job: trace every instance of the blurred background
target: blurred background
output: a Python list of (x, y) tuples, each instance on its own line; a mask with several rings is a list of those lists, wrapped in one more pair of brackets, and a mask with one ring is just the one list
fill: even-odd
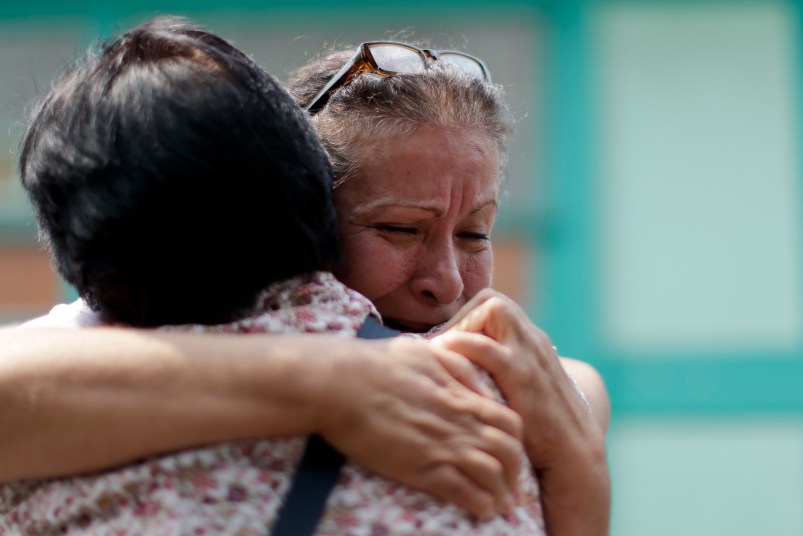
[(53, 303), (74, 297), (51, 270), (47, 256), (37, 243), (30, 208), (19, 187), (15, 162), (26, 109), (64, 67), (96, 41), (156, 14), (185, 14), (229, 38), (281, 79), (328, 45), (354, 46), (361, 41), (414, 36), (438, 48), (458, 48), (485, 58), (519, 122), (512, 147), (507, 196), (495, 236), (497, 251), (495, 286), (515, 297), (552, 336), (562, 354), (590, 360), (604, 374), (615, 411), (608, 441), (614, 491), (613, 534), (619, 536), (708, 535), (803, 535), (803, 287), (801, 159), (803, 107), (801, 1), (656, 0), (594, 1), (443, 0), (369, 3), (362, 1), (150, 0), (103, 2), (92, 0), (4, 0), (0, 6), (0, 322), (14, 322), (46, 311)]

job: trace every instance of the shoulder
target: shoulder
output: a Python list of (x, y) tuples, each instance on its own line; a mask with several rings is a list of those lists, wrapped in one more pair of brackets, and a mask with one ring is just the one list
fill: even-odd
[(583, 361), (571, 358), (561, 357), (560, 361), (565, 371), (574, 382), (580, 393), (588, 403), (592, 413), (604, 432), (607, 432), (611, 412), (609, 395), (601, 374), (591, 365)]
[(230, 333), (325, 333), (352, 336), (357, 332), (367, 316), (371, 315), (380, 318), (375, 308), (368, 299), (350, 289), (341, 283), (329, 272), (312, 272), (274, 283), (259, 293), (255, 301), (255, 305), (248, 315), (233, 322), (210, 326), (191, 325), (167, 326), (159, 329), (194, 331), (206, 331)]

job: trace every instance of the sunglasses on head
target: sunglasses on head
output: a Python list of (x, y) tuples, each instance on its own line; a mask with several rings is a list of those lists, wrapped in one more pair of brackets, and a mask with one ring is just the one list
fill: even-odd
[(386, 41), (381, 41), (360, 43), (356, 52), (320, 91), (312, 99), (304, 108), (311, 114), (318, 112), (327, 102), (334, 91), (347, 83), (359, 74), (372, 73), (388, 76), (396, 74), (410, 74), (419, 73), (428, 68), (429, 61), (442, 61), (455, 66), (462, 71), (490, 82), (490, 73), (482, 60), (473, 56), (458, 51), (421, 49), (408, 44)]

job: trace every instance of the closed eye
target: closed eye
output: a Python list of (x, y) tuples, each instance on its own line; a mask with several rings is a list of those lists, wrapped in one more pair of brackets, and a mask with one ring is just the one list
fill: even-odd
[(417, 229), (414, 227), (408, 227), (392, 225), (378, 225), (377, 228), (378, 230), (387, 232), (409, 234), (413, 234), (417, 233)]
[(482, 233), (469, 232), (459, 233), (459, 237), (470, 240), (482, 241), (486, 241), (490, 238), (488, 234)]

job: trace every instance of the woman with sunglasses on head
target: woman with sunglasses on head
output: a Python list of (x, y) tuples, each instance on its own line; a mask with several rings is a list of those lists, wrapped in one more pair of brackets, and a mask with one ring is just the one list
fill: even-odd
[[(530, 322), (522, 310), (507, 298), (488, 289), (493, 269), (490, 236), (496, 214), (510, 124), (507, 108), (483, 61), (459, 51), (431, 51), (391, 41), (360, 44), (356, 51), (337, 52), (299, 69), (288, 85), (310, 114), (335, 170), (335, 199), (345, 262), (336, 272), (339, 279), (374, 302), (388, 325), (407, 331), (430, 332), (451, 319), (448, 330), (434, 342), (468, 357), (492, 375), (510, 405), (524, 420), (524, 445), (542, 486), (547, 526), (552, 534), (595, 534), (607, 525), (608, 480), (603, 437), (609, 419), (607, 393), (593, 370), (580, 362), (559, 359), (548, 337)], [(595, 411), (596, 423), (563, 367), (577, 375)], [(572, 502), (592, 512), (595, 504), (605, 506), (589, 517), (567, 515), (563, 507)], [(578, 501), (582, 494), (560, 493), (576, 486), (586, 487), (588, 501)]]
[[(541, 482), (548, 527), (551, 534), (606, 534), (608, 487), (602, 438), (607, 421), (607, 397), (596, 373), (581, 363), (564, 361), (591, 400), (598, 424), (563, 369), (548, 338), (531, 325), (519, 308), (503, 297), (481, 290), (490, 284), (491, 262), (489, 236), (495, 215), (508, 121), (499, 92), (487, 81), (485, 68), (468, 55), (455, 55), (469, 64), (468, 73), (438, 54), (397, 45), (361, 46), (356, 54), (340, 53), (305, 68), (292, 86), (303, 104), (312, 103), (319, 108), (314, 120), (334, 163), (338, 185), (335, 192), (342, 230), (345, 261), (336, 271), (341, 279), (372, 299), (389, 324), (410, 331), (425, 332), (445, 322), (463, 308), (457, 325), (431, 344), (458, 350), (491, 372), (513, 408), (525, 419), (524, 444)], [(254, 360), (254, 356), (299, 352), (321, 353), (321, 346), (307, 341), (245, 341), (197, 336), (143, 336), (120, 330), (77, 334), (41, 333), (40, 344), (60, 343), (64, 352), (80, 354), (90, 372), (83, 377), (65, 365), (61, 372), (109, 404), (77, 415), (92, 404), (78, 394), (46, 418), (62, 421), (68, 438), (53, 438), (54, 430), (40, 427), (39, 438), (76, 449), (80, 428), (90, 422), (109, 424), (115, 410), (131, 416), (131, 430), (110, 426), (107, 439), (127, 446), (110, 457), (107, 451), (91, 461), (73, 453), (73, 467), (58, 466), (58, 460), (33, 475), (19, 469), (13, 478), (95, 469), (136, 457), (211, 441), (293, 433), (262, 416), (257, 404), (280, 392), (270, 359)], [(477, 514), (488, 515), (501, 494), (484, 464), (461, 463), (458, 455), (445, 464), (433, 460), (450, 452), (436, 436), (455, 442), (460, 434), (441, 425), (433, 432), (430, 412), (445, 416), (443, 400), (398, 392), (385, 393), (407, 402), (407, 412), (423, 412), (428, 424), (382, 410), (382, 401), (372, 405), (370, 388), (380, 383), (366, 366), (347, 381), (362, 393), (338, 392), (364, 398), (355, 404), (376, 409), (370, 417), (338, 411), (348, 404), (335, 403), (341, 425), (329, 418), (325, 430), (312, 427), (307, 432), (320, 431), (348, 455), (383, 474), (455, 501)], [(247, 381), (221, 366), (217, 373), (185, 388), (186, 413), (163, 415), (160, 423), (143, 423), (142, 416), (153, 417), (152, 392), (139, 388), (135, 378), (126, 378), (129, 398), (113, 400), (101, 387), (142, 354), (159, 355), (170, 365), (145, 372), (168, 381), (183, 365), (177, 355), (223, 361), (221, 353), (250, 366)], [(363, 442), (369, 433), (358, 434), (348, 426), (354, 422), (421, 451), (384, 457), (375, 448), (382, 441)], [(371, 353), (357, 341), (328, 342), (327, 351)], [(244, 384), (252, 392), (260, 381), (276, 390), (243, 402)], [(407, 57), (400, 64), (377, 62), (378, 49)], [(115, 364), (97, 365), (90, 355), (105, 357), (112, 347), (122, 358)], [(382, 412), (403, 430), (393, 431), (375, 421)], [(16, 351), (40, 356), (53, 350), (20, 348)], [(213, 409), (204, 425), (199, 408)], [(385, 366), (390, 377), (396, 365), (389, 356)], [(471, 425), (487, 437), (490, 425)], [(36, 375), (35, 370), (15, 368), (17, 374)], [(426, 467), (448, 468), (426, 476)], [(48, 396), (35, 411), (48, 411)], [(461, 494), (457, 481), (473, 486)], [(4, 335), (11, 342), (20, 340), (7, 331)], [(208, 402), (200, 406), (192, 401), (195, 396)], [(408, 472), (403, 465), (420, 458)], [(320, 394), (321, 399), (334, 402), (338, 398)], [(143, 401), (141, 411), (130, 406)], [(323, 89), (328, 79), (337, 82)]]

